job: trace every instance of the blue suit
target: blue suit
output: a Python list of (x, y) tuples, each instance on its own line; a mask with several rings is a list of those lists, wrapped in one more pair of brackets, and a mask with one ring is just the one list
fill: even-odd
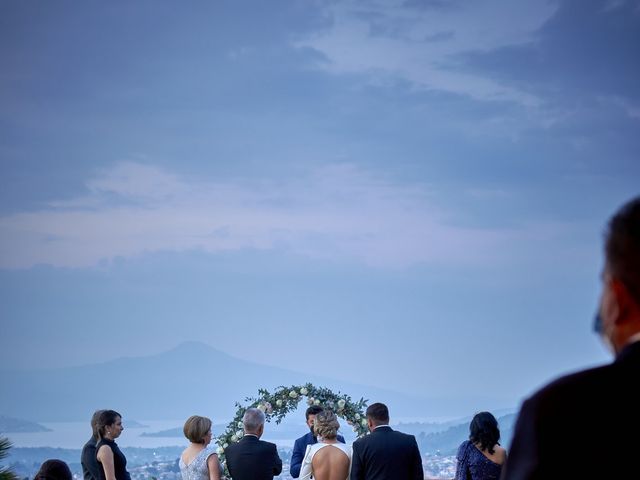
[[(311, 432), (310, 432), (295, 441), (290, 464), (290, 473), (293, 478), (298, 478), (300, 474), (302, 462), (308, 445), (312, 445), (317, 443), (317, 438), (313, 436)], [(337, 435), (337, 440), (342, 443), (346, 443), (342, 435)]]

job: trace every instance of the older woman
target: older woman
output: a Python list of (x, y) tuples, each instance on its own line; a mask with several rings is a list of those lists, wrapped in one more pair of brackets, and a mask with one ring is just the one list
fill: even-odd
[(351, 460), (351, 449), (337, 440), (337, 433), (340, 426), (335, 414), (329, 410), (324, 410), (316, 415), (314, 422), (314, 431), (318, 438), (318, 443), (308, 446), (302, 464), (299, 480), (308, 480), (312, 478), (316, 480), (346, 480), (349, 476)]
[(458, 450), (457, 459), (456, 480), (493, 480), (499, 478), (506, 459), (506, 450), (499, 445), (500, 433), (497, 421), (490, 412), (480, 412), (474, 416), (470, 424), (470, 434), (469, 439), (461, 444)]
[(187, 419), (184, 425), (183, 431), (186, 438), (190, 441), (190, 445), (182, 452), (179, 462), (180, 469), (183, 480), (220, 480), (222, 473), (222, 468), (219, 462), (215, 447), (208, 447), (212, 439), (211, 421), (208, 417), (192, 416)]
[(96, 458), (101, 467), (98, 471), (101, 480), (131, 480), (129, 472), (126, 469), (126, 458), (117, 445), (114, 440), (119, 437), (124, 429), (121, 415), (117, 412), (113, 410), (104, 410), (99, 415), (96, 423), (99, 440), (96, 446)]

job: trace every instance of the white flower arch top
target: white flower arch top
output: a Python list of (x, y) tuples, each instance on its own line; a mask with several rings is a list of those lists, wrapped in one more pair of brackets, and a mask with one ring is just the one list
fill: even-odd
[(245, 399), (246, 405), (236, 402), (237, 410), (233, 420), (228, 424), (225, 432), (218, 436), (216, 441), (218, 445), (217, 451), (220, 460), (224, 462), (224, 449), (229, 445), (240, 440), (244, 434), (242, 421), (244, 414), (248, 408), (258, 408), (265, 413), (266, 421), (275, 420), (276, 424), (280, 423), (289, 412), (296, 410), (301, 400), (305, 397), (307, 405), (318, 405), (331, 410), (340, 417), (345, 419), (359, 437), (366, 435), (368, 431), (367, 423), (364, 411), (368, 401), (362, 398), (358, 402), (353, 402), (350, 396), (339, 393), (335, 393), (325, 387), (316, 387), (308, 383), (301, 386), (279, 387), (272, 393), (264, 389), (259, 389), (257, 398), (248, 397)]

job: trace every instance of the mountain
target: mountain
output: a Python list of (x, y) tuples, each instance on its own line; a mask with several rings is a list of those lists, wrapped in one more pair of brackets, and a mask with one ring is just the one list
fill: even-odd
[[(438, 452), (443, 455), (454, 455), (461, 443), (469, 438), (469, 421), (465, 421), (449, 428), (443, 431), (431, 432), (424, 431), (416, 435), (419, 446), (422, 453), (431, 454)], [(503, 416), (497, 417), (501, 435), (501, 445), (508, 449), (508, 444), (512, 436), (512, 432), (517, 414), (512, 413)], [(411, 434), (416, 432), (407, 432)]]
[(7, 433), (23, 433), (46, 432), (51, 430), (37, 423), (21, 419), (0, 415), (0, 432)]
[(258, 388), (272, 390), (281, 385), (303, 384), (308, 382), (348, 394), (355, 399), (363, 398), (388, 403), (393, 417), (414, 416), (459, 415), (473, 411), (474, 399), (457, 399), (423, 398), (377, 388), (359, 385), (250, 362), (231, 356), (203, 343), (188, 341), (169, 351), (156, 355), (144, 357), (122, 358), (109, 362), (77, 367), (42, 370), (0, 372), (4, 392), (0, 397), (0, 412), (6, 415), (31, 418), (41, 421), (67, 421), (88, 420), (97, 408), (110, 408), (121, 412), (124, 418), (148, 420), (182, 419), (194, 414), (206, 415), (217, 421), (232, 417), (235, 412), (234, 404), (248, 396), (256, 396)]

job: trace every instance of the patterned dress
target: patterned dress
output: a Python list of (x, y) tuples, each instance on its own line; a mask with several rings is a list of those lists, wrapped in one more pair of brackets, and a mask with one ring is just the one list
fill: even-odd
[(488, 459), (474, 444), (467, 440), (461, 444), (458, 450), (457, 457), (456, 480), (497, 480), (500, 476), (502, 465), (496, 463)]
[[(208, 446), (201, 451), (187, 466), (180, 457), (179, 466), (182, 478), (182, 480), (209, 480), (209, 472), (207, 463), (208, 459), (212, 454), (216, 454), (216, 448), (212, 446)], [(218, 461), (219, 474), (222, 475), (222, 467)]]

